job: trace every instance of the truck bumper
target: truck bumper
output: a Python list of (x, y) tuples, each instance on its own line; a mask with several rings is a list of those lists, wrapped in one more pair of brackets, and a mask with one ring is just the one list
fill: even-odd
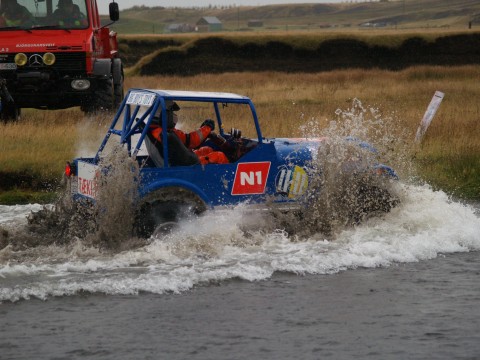
[[(80, 76), (75, 78), (67, 77), (59, 79), (55, 79), (51, 74), (38, 71), (31, 71), (29, 72), (12, 74), (6, 78), (6, 86), (17, 107), (22, 108), (55, 109), (63, 109), (88, 104), (92, 99), (100, 78), (94, 77)], [(89, 82), (89, 86), (80, 87), (75, 90), (72, 86), (72, 82), (76, 80), (81, 80)]]

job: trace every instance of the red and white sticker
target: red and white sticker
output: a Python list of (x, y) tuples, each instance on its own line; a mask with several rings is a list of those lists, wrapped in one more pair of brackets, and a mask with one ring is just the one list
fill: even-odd
[(236, 170), (235, 177), (232, 189), (232, 195), (239, 195), (260, 194), (264, 194), (271, 163), (269, 162), (253, 162), (251, 163), (239, 163)]
[(98, 166), (85, 162), (79, 161), (77, 165), (78, 169), (78, 179), (77, 177), (78, 185), (78, 193), (93, 199), (95, 199), (97, 195), (98, 182), (100, 174), (100, 170)]

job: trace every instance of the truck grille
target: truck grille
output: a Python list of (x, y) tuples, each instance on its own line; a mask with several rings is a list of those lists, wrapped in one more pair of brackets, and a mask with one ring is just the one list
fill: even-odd
[(55, 53), (56, 58), (56, 62), (54, 65), (57, 69), (61, 70), (74, 71), (86, 71), (86, 56), (85, 52), (78, 52), (76, 53)]
[[(66, 53), (58, 52), (54, 52), (56, 59), (55, 64), (47, 68), (55, 69), (60, 72), (65, 72), (69, 73), (76, 72), (86, 72), (86, 52), (64, 52)], [(16, 54), (8, 54), (6, 58), (3, 58), (2, 62), (7, 63), (13, 63)], [(44, 52), (32, 53), (34, 52), (25, 53), (25, 54), (29, 60), (34, 54), (40, 55), (40, 59), (44, 54)], [(27, 65), (19, 69), (42, 68), (47, 66), (40, 64), (40, 66), (31, 66)]]

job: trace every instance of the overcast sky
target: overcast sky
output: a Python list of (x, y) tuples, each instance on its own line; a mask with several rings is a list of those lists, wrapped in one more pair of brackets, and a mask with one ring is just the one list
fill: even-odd
[[(139, 6), (143, 5), (151, 7), (155, 6), (174, 7), (174, 6), (181, 7), (200, 7), (212, 5), (222, 6), (220, 5), (257, 6), (275, 4), (309, 3), (338, 3), (347, 1), (345, 0), (176, 0), (175, 2), (163, 0), (116, 0), (121, 10), (133, 7), (134, 6)], [(108, 8), (109, 0), (100, 0), (97, 1), (101, 14), (108, 14)]]

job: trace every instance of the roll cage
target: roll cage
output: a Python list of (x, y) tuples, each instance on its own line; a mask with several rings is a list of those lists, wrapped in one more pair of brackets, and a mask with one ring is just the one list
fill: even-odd
[[(250, 98), (232, 93), (183, 91), (169, 90), (130, 89), (119, 108), (95, 156), (95, 162), (99, 161), (102, 152), (110, 139), (111, 135), (120, 136), (120, 144), (126, 144), (129, 156), (136, 157), (146, 136), (150, 125), (158, 109), (161, 108), (162, 118), (162, 128), (167, 129), (167, 114), (166, 101), (173, 101), (212, 103), (218, 126), (220, 135), (225, 136), (219, 105), (224, 106), (228, 104), (245, 104), (250, 108), (258, 139), (258, 143), (262, 143), (262, 135), (255, 107)], [(168, 152), (168, 131), (162, 131), (162, 140), (164, 163), (163, 167), (167, 168), (170, 166)], [(137, 142), (132, 141), (133, 136), (139, 134), (140, 136)]]

